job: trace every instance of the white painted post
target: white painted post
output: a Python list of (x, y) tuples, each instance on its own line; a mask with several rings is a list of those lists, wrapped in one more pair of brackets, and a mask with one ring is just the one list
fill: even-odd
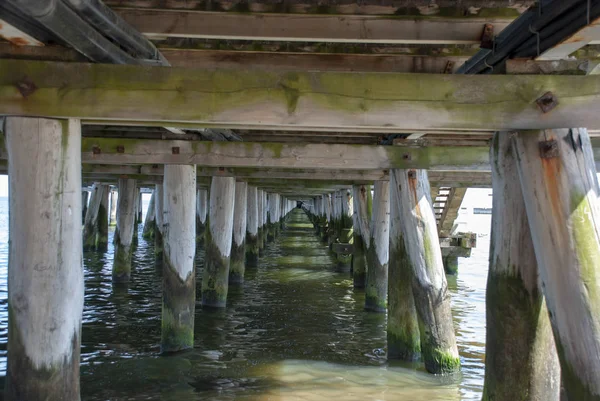
[(422, 358), (428, 371), (432, 373), (446, 373), (456, 371), (461, 367), (455, 337), (451, 313), (450, 294), (447, 287), (446, 277), (443, 266), (436, 221), (430, 196), (430, 188), (426, 170), (391, 170), (390, 175), (394, 173), (399, 195), (395, 200), (394, 207), (399, 208), (399, 217), (402, 228), (402, 235), (407, 255), (406, 263), (411, 265), (413, 273), (412, 287), (420, 328)]
[(235, 187), (235, 197), (233, 221), (233, 240), (231, 250), (231, 254), (229, 276), (229, 283), (237, 285), (242, 284), (244, 280), (245, 266), (246, 242), (247, 210), (247, 192), (248, 186), (246, 182), (236, 182)]
[(246, 238), (246, 265), (249, 267), (254, 267), (258, 266), (259, 250), (259, 227), (258, 223), (259, 211), (259, 192), (255, 186), (248, 186), (247, 193), (247, 215)]
[(563, 384), (569, 400), (600, 400), (600, 228), (598, 224), (600, 217), (599, 190), (594, 159), (588, 132), (584, 129), (556, 129), (552, 130), (521, 132), (514, 135), (514, 147), (520, 180), (540, 275), (550, 316), (561, 366)]
[(196, 165), (164, 165), (164, 191), (163, 195), (164, 221), (163, 242), (164, 246), (163, 269), (163, 294), (161, 352), (168, 353), (193, 348), (194, 338), (195, 292), (195, 271), (196, 231), (195, 223), (196, 207)]
[(389, 219), (390, 215), (389, 192), (389, 181), (376, 181), (374, 187), (372, 220), (370, 226), (370, 243), (367, 253), (367, 276), (365, 294), (365, 309), (374, 312), (385, 313), (387, 305), (388, 275), (389, 249)]
[(81, 218), (82, 214), (81, 181), (81, 126), (79, 120), (55, 120), (39, 118), (6, 117), (4, 129), (8, 159), (9, 181), (9, 230), (8, 305), (8, 353), (5, 396), (8, 401), (80, 400), (79, 369), (81, 330), (84, 295)]
[(489, 266), (486, 294), (486, 367), (483, 400), (511, 400), (522, 399), (525, 393), (530, 400), (560, 401), (561, 373), (549, 316), (539, 281), (538, 267), (519, 179), (510, 133), (502, 132), (494, 135), (490, 158), (492, 169), (493, 203)]
[(229, 177), (213, 176), (210, 191), (209, 213), (205, 243), (205, 264), (202, 285), (202, 305), (206, 307), (225, 307), (228, 293), (230, 260), (233, 228), (233, 220), (235, 197), (235, 178)]
[(131, 272), (132, 250), (133, 237), (135, 220), (136, 189), (136, 180), (120, 178), (118, 181), (119, 194), (118, 201), (117, 233), (115, 235), (114, 255), (112, 275), (114, 283), (126, 283), (130, 281)]

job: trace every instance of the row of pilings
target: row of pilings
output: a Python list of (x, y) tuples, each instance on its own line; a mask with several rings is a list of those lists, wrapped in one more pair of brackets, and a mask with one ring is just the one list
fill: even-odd
[[(490, 150), (494, 199), (487, 297), (487, 328), (484, 400), (559, 400), (562, 386), (566, 400), (600, 401), (600, 229), (600, 193), (590, 139), (585, 129), (544, 130), (496, 133)], [(84, 298), (81, 175), (81, 122), (77, 120), (7, 117), (4, 122), (9, 175), (8, 359), (6, 385), (6, 400), (79, 400), (80, 339)], [(452, 372), (458, 368), (458, 355), (450, 313), (450, 306), (426, 170), (390, 170), (390, 182), (378, 182), (374, 188), (371, 218), (360, 222), (361, 216), (368, 216), (370, 190), (353, 187), (353, 232), (359, 228), (366, 265), (364, 280), (367, 310), (388, 312), (388, 346), (390, 354), (409, 359), (420, 358), (431, 372)], [(162, 350), (169, 353), (193, 345), (194, 292), (197, 200), (196, 166), (166, 165), (163, 184), (154, 190), (154, 236), (162, 252), (164, 273)], [(202, 304), (210, 308), (225, 305), (238, 208), (235, 178), (213, 177), (208, 197), (204, 234), (207, 257), (202, 286)], [(120, 179), (113, 278), (117, 285), (130, 279), (136, 181)], [(274, 237), (279, 229), (279, 219), (287, 212), (277, 194), (267, 201), (257, 193), (257, 237)], [(332, 221), (332, 210), (345, 210), (343, 203), (335, 207), (322, 199), (321, 205), (310, 210), (322, 230), (325, 217), (328, 242), (333, 231), (344, 241), (349, 239), (346, 224)], [(337, 239), (331, 244), (342, 254), (337, 263), (345, 267), (348, 247)], [(93, 247), (102, 244), (102, 233), (94, 236)]]

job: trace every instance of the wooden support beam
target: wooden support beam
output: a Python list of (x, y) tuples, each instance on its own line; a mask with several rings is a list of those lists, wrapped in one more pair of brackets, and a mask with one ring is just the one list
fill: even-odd
[(123, 19), (147, 37), (152, 39), (169, 37), (238, 40), (323, 42), (375, 43), (436, 44), (480, 44), (483, 26), (488, 23), (493, 24), (496, 32), (502, 31), (514, 18), (496, 18), (492, 19), (476, 18), (468, 18), (464, 19), (422, 16), (418, 19), (409, 17), (356, 15), (272, 14), (207, 12), (181, 10), (135, 9), (115, 9)]
[(539, 56), (537, 60), (553, 60), (564, 59), (574, 52), (589, 44), (596, 44), (600, 43), (600, 18), (590, 21), (590, 24), (585, 26), (577, 32), (565, 39), (557, 45), (549, 49)]
[[(288, 72), (205, 70), (160, 67), (0, 60), (0, 110), (6, 114), (29, 116), (77, 117), (92, 122), (109, 121), (133, 124), (178, 127), (201, 126), (250, 129), (260, 127), (267, 129), (382, 132), (397, 132), (401, 130), (444, 129), (483, 130), (541, 129), (568, 125), (600, 129), (600, 117), (596, 111), (600, 95), (600, 76), (542, 76), (394, 74), (320, 72)], [(558, 101), (556, 108), (544, 113), (537, 100), (550, 91)]]

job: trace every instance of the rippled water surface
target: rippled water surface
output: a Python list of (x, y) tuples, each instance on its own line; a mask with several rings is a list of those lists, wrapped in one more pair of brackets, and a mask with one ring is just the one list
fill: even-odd
[[(112, 246), (106, 254), (84, 253), (85, 277), (85, 306), (83, 320), (81, 381), (83, 400), (332, 400), (405, 400), (410, 401), (479, 400), (482, 389), (485, 330), (485, 285), (487, 270), (488, 237), (481, 238), (470, 259), (460, 259), (459, 276), (448, 279), (453, 295), (453, 308), (463, 369), (459, 377), (445, 378), (430, 375), (412, 365), (386, 362), (385, 315), (363, 312), (364, 293), (353, 289), (350, 274), (337, 272), (329, 250), (317, 239), (305, 215), (297, 209), (283, 234), (269, 245), (259, 267), (247, 270), (244, 287), (230, 289), (227, 310), (207, 311), (196, 305), (195, 350), (171, 356), (159, 356), (161, 304), (161, 265), (155, 263), (153, 245), (140, 238), (134, 257), (133, 281), (127, 288), (113, 288), (111, 281)], [(6, 365), (7, 318), (8, 200), (0, 197), (0, 374), (4, 374)], [(468, 229), (489, 233), (489, 216), (479, 217)], [(203, 270), (203, 249), (199, 246), (197, 258), (198, 290)]]

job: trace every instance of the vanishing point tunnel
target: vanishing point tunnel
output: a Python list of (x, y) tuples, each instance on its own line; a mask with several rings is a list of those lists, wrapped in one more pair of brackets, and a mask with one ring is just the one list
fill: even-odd
[[(486, 304), (486, 343), (484, 400), (600, 401), (600, 196), (595, 157), (600, 118), (599, 48), (600, 0), (502, 0), (304, 1), (4, 0), (0, 2), (0, 110), (3, 141), (0, 147), (0, 169), (9, 176), (8, 338), (5, 400), (80, 400), (80, 352), (85, 293), (83, 255), (112, 252), (112, 289), (127, 288), (138, 272), (133, 262), (143, 211), (142, 194), (151, 194), (141, 237), (153, 242), (153, 258), (161, 263), (161, 283), (152, 289), (161, 294), (160, 359), (191, 349), (195, 343), (198, 310), (227, 310), (232, 288), (244, 288), (245, 274), (265, 262), (265, 244), (277, 244), (288, 223), (313, 225), (312, 236), (338, 270), (349, 277), (355, 292), (364, 292), (364, 309), (374, 316), (386, 314), (386, 359), (408, 361), (432, 374), (452, 376), (461, 370), (446, 274), (456, 274), (458, 256), (468, 256), (476, 241), (473, 234), (456, 232), (454, 223), (467, 187), (494, 189)], [(202, 275), (197, 278), (196, 265), (201, 247)]]

